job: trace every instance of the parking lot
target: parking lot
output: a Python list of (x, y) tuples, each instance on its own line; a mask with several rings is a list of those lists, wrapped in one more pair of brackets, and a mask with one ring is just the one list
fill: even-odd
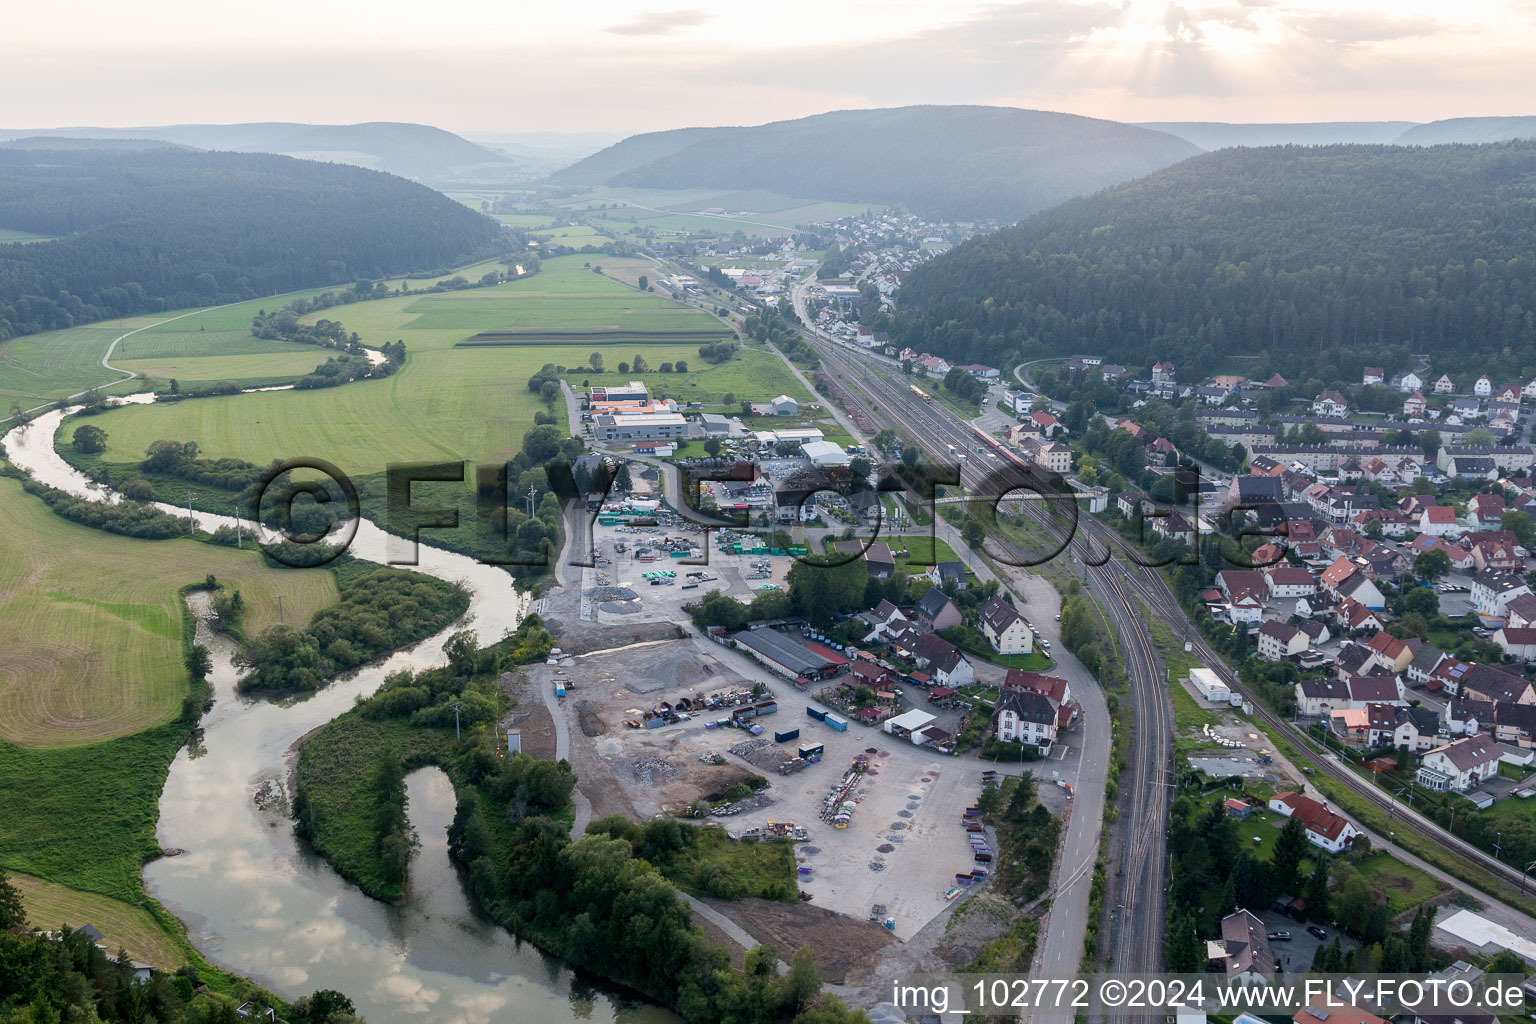
[[(716, 547), (711, 533), (707, 552), (705, 531), (678, 526), (636, 527), (599, 525), (593, 528), (596, 567), (582, 569), (581, 618), (609, 626), (640, 622), (684, 621), (687, 617), (681, 606), (698, 600), (713, 589), (747, 603), (765, 588), (783, 587), (794, 558), (765, 552), (735, 555)], [(684, 542), (693, 544), (693, 554), (674, 558), (665, 548), (670, 541), (674, 549)], [(674, 573), (655, 584), (645, 578), (647, 574)]]
[[(684, 812), (694, 800), (715, 796), (751, 775), (767, 777), (769, 786), (729, 816), (709, 818), (734, 835), (788, 821), (809, 831), (808, 841), (796, 844), (797, 865), (811, 869), (797, 880), (818, 906), (864, 920), (876, 904), (884, 904), (898, 938), (908, 938), (953, 903), (943, 899), (958, 873), (976, 867), (960, 815), (979, 798), (981, 765), (972, 758), (952, 758), (853, 722), (845, 733), (807, 717), (805, 709), (817, 702), (738, 653), (697, 635), (686, 639), (578, 659), (568, 668), (575, 685), (560, 710), (570, 717), (572, 742), (586, 746), (605, 764), (640, 819)], [(758, 738), (741, 729), (705, 726), (719, 716), (703, 715), (649, 729), (625, 725), (662, 700), (670, 703), (756, 682), (767, 683), (778, 703), (778, 711), (759, 720), (765, 731)], [(847, 796), (854, 806), (846, 828), (837, 828), (820, 817), (827, 797), (861, 754), (870, 766)], [(825, 748), (821, 760), (792, 775), (779, 775), (772, 764), (793, 755), (799, 743), (819, 743)], [(776, 744), (773, 733), (799, 729), (799, 738)], [(998, 766), (1009, 775), (1038, 766)]]

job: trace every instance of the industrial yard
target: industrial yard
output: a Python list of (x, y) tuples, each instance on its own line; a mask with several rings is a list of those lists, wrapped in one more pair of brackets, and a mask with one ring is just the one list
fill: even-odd
[(783, 588), (793, 557), (761, 551), (738, 554), (721, 545), (723, 531), (706, 531), (677, 525), (636, 526), (615, 522), (606, 524), (601, 520), (593, 527), (595, 567), (582, 569), (581, 619), (602, 625), (625, 625), (644, 622), (680, 622), (688, 618), (682, 607), (715, 589), (745, 602), (764, 589)]
[[(961, 815), (980, 795), (982, 766), (973, 759), (953, 758), (854, 722), (841, 729), (810, 717), (806, 709), (827, 710), (744, 655), (697, 634), (687, 638), (570, 659), (557, 669), (571, 685), (557, 711), (567, 716), (576, 756), (600, 761), (639, 821), (659, 814), (682, 815), (734, 796), (706, 818), (738, 837), (771, 834), (787, 827), (796, 839), (797, 880), (814, 905), (862, 920), (875, 917), (899, 938), (908, 939), (972, 888), (958, 885), (956, 875), (990, 867), (977, 862)], [(535, 686), (552, 686), (557, 668), (539, 665), (528, 672)], [(769, 780), (760, 791), (744, 793), (753, 775)], [(809, 763), (798, 756), (803, 749), (817, 760)]]

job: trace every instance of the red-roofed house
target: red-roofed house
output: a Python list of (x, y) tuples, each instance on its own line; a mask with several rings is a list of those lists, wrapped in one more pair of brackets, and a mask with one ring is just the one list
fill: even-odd
[(1404, 672), (1413, 659), (1413, 652), (1404, 641), (1383, 631), (1377, 633), (1370, 638), (1366, 645), (1372, 652), (1370, 663), (1379, 665), (1393, 674)]
[(1343, 818), (1329, 810), (1326, 805), (1293, 791), (1287, 791), (1275, 795), (1269, 802), (1269, 809), (1285, 817), (1298, 816), (1305, 826), (1308, 838), (1313, 844), (1336, 854), (1346, 848), (1358, 833), (1357, 829)]
[(1450, 506), (1432, 505), (1421, 510), (1419, 521), (1419, 532), (1437, 537), (1455, 536), (1462, 532), (1456, 521), (1454, 508)]

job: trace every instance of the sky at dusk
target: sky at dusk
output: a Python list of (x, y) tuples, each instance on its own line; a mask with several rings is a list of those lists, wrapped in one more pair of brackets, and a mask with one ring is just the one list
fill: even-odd
[(8, 58), (0, 67), (0, 129), (251, 121), (416, 121), (461, 131), (645, 131), (690, 125), (759, 123), (837, 109), (927, 103), (983, 103), (1056, 110), (1126, 121), (1197, 120), (1253, 121), (1432, 120), (1446, 117), (1532, 113), (1530, 61), (1536, 50), (1536, 0), (1336, 0), (1113, 0), (1043, 0), (1020, 3), (793, 0), (764, 4), (662, 6), (582, 0), (534, 5), (520, 0), (461, 0), (441, 5), (393, 0), (269, 0), (259, 5), (208, 4), (205, 0), (150, 0), (142, 4), (80, 0), (64, 9), (36, 3), (7, 12)]

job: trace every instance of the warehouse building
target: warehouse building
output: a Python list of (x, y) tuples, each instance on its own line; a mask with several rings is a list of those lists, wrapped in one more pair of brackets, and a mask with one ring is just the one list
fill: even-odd
[(688, 423), (682, 415), (674, 413), (643, 415), (600, 415), (594, 418), (594, 431), (597, 439), (603, 441), (687, 439), (689, 430)]
[(838, 675), (848, 667), (848, 660), (818, 645), (800, 643), (783, 633), (770, 628), (738, 632), (730, 637), (748, 654), (771, 670), (792, 680), (813, 681)]

